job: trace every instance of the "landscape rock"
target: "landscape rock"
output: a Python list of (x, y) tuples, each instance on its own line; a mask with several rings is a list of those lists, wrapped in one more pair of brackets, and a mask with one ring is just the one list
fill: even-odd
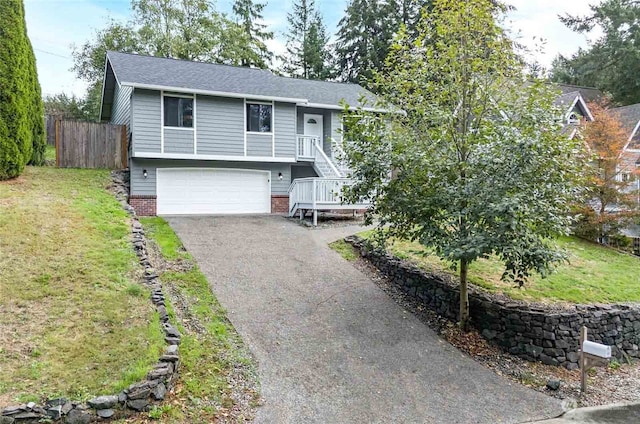
[(87, 402), (90, 407), (99, 410), (109, 409), (115, 406), (118, 402), (118, 396), (112, 395), (106, 396), (101, 396), (91, 399)]
[(105, 419), (110, 418), (114, 415), (115, 411), (112, 409), (99, 409), (101, 410), (97, 410), (96, 413), (98, 416), (99, 417)]
[(551, 390), (555, 391), (559, 390), (561, 383), (559, 380), (551, 380), (547, 381), (546, 387)]
[(155, 400), (162, 400), (165, 398), (166, 394), (166, 387), (163, 383), (159, 383), (154, 389), (153, 388), (152, 395)]
[(81, 410), (77, 409), (72, 409), (67, 415), (65, 420), (66, 424), (89, 424), (91, 421), (91, 415)]
[(146, 399), (134, 399), (136, 400), (131, 400), (127, 401), (127, 407), (134, 410), (138, 411), (142, 411), (146, 410), (149, 404), (148, 400)]
[(15, 420), (13, 417), (9, 416), (0, 416), (0, 424), (14, 424)]

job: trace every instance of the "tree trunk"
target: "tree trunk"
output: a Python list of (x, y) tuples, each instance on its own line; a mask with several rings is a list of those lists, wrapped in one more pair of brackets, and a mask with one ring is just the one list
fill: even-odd
[(461, 330), (467, 331), (469, 322), (469, 306), (468, 285), (467, 281), (468, 269), (468, 262), (465, 260), (460, 260), (460, 300), (459, 323)]

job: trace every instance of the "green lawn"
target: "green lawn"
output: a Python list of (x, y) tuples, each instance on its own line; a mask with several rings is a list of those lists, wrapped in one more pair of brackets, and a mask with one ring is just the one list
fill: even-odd
[(61, 396), (82, 399), (90, 395), (113, 393), (144, 377), (164, 347), (163, 335), (147, 291), (138, 283), (141, 270), (130, 242), (129, 218), (115, 199), (105, 188), (110, 179), (108, 171), (27, 167), (23, 175), (17, 179), (0, 182), (0, 405), (46, 397)]
[[(566, 237), (557, 240), (558, 246), (569, 254), (569, 263), (560, 266), (546, 278), (535, 275), (521, 290), (512, 283), (500, 281), (504, 267), (496, 258), (478, 260), (471, 265), (469, 273), (470, 282), (488, 291), (505, 294), (515, 299), (545, 302), (594, 303), (640, 302), (640, 258), (579, 239)], [(388, 248), (389, 252), (401, 258), (409, 260), (425, 270), (452, 273), (450, 269), (440, 260), (418, 243), (395, 240)], [(361, 233), (366, 237), (368, 233)]]
[(49, 163), (55, 164), (56, 158), (56, 150), (55, 146), (48, 145), (46, 146), (45, 155), (45, 160)]
[(228, 377), (234, 373), (233, 380), (242, 379), (248, 381), (249, 395), (255, 403), (260, 396), (252, 388), (255, 383), (255, 365), (243, 345), (242, 340), (226, 317), (226, 312), (221, 306), (212, 292), (206, 279), (167, 222), (159, 217), (140, 218), (149, 239), (156, 243), (163, 257), (168, 263), (181, 264), (181, 269), (169, 269), (159, 276), (164, 285), (169, 284), (187, 301), (189, 312), (205, 331), (199, 333), (185, 328), (182, 322), (176, 319), (176, 312), (170, 311), (171, 320), (180, 330), (183, 335), (180, 348), (181, 358), (181, 367), (178, 396), (181, 404), (186, 406), (179, 411), (172, 411), (173, 415), (164, 417), (167, 422), (213, 422), (235, 407), (228, 384)]

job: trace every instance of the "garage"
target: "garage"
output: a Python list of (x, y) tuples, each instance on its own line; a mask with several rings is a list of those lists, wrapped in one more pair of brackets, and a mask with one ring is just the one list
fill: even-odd
[(209, 168), (159, 168), (156, 175), (157, 193), (157, 214), (162, 215), (253, 214), (270, 213), (271, 206), (270, 197), (270, 172), (262, 170), (252, 170)]

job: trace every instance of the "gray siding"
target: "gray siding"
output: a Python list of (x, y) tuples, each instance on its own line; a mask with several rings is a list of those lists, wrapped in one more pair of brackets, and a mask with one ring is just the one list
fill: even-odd
[(193, 130), (184, 130), (168, 128), (164, 128), (164, 152), (167, 153), (194, 154), (194, 134)]
[(331, 145), (330, 138), (332, 135), (332, 124), (333, 112), (326, 109), (299, 107), (297, 110), (297, 118), (296, 120), (297, 134), (304, 134), (304, 114), (318, 114), (323, 115), (323, 151), (329, 156), (331, 152)]
[(341, 140), (342, 138), (341, 128), (342, 112), (338, 111), (331, 111), (331, 127), (330, 131), (331, 137), (337, 140)]
[(247, 156), (263, 156), (272, 157), (272, 144), (273, 139), (271, 134), (264, 135), (257, 133), (247, 133), (246, 137), (247, 143)]
[[(291, 182), (291, 164), (248, 162), (197, 161), (189, 160), (175, 160), (139, 159), (133, 158), (131, 161), (130, 178), (132, 195), (156, 195), (156, 168), (181, 168), (190, 167), (213, 168), (256, 169), (271, 171), (271, 179), (272, 195), (284, 195), (288, 194), (288, 189)], [(148, 176), (145, 180), (143, 176), (143, 169), (147, 170)], [(280, 172), (284, 175), (282, 181), (277, 177)]]
[(206, 96), (197, 96), (196, 103), (197, 150), (197, 154), (244, 156), (244, 133), (245, 129), (244, 118), (244, 103), (242, 99), (234, 99)]
[(275, 156), (280, 157), (295, 157), (296, 118), (296, 108), (294, 104), (280, 103), (275, 102), (275, 107)]
[(131, 126), (132, 130), (132, 143), (134, 152), (146, 152), (161, 153), (161, 122), (160, 91), (142, 90), (137, 89), (133, 91), (132, 102), (132, 122)]
[(114, 90), (114, 98), (112, 112), (111, 123), (121, 125), (127, 125), (129, 131), (130, 131), (131, 113), (131, 95), (133, 91), (133, 88), (129, 86), (121, 86), (117, 84)]

